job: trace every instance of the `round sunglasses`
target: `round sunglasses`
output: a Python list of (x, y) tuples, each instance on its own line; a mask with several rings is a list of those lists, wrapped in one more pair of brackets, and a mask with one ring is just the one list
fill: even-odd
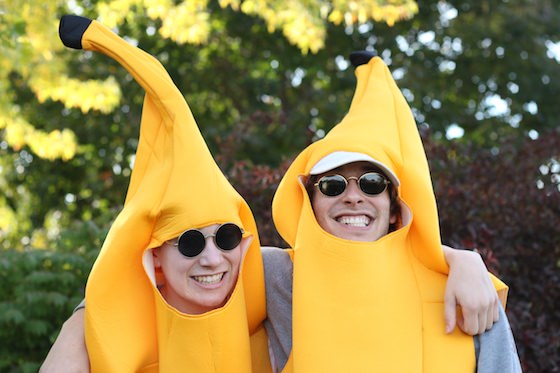
[(346, 178), (343, 176), (338, 174), (322, 176), (315, 185), (324, 196), (333, 197), (343, 194), (346, 189), (350, 180), (356, 180), (359, 187), (362, 192), (368, 195), (377, 195), (382, 193), (386, 190), (388, 185), (390, 182), (384, 175), (377, 172), (368, 172), (358, 177), (352, 177)]
[(206, 245), (206, 239), (212, 237), (217, 247), (223, 251), (229, 251), (235, 249), (240, 244), (244, 232), (243, 229), (232, 223), (224, 223), (218, 227), (214, 234), (210, 234), (206, 235), (197, 229), (189, 229), (182, 233), (173, 245), (177, 247), (180, 253), (185, 256), (191, 258), (200, 254), (204, 249)]

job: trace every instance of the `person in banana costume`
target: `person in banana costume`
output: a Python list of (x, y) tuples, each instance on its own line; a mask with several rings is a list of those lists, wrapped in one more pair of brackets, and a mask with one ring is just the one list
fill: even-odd
[[(286, 281), (284, 288), (291, 296), (283, 302), (292, 305), (291, 333), (278, 333), (293, 336), (293, 342), (276, 338), (283, 345), (272, 350), (291, 351), (288, 357), (282, 356), (276, 370), (284, 372), (493, 372), (521, 372), (512, 334), (504, 312), (492, 330), (474, 338), (457, 330), (446, 335), (442, 317), (447, 268), (441, 248), (436, 204), (426, 157), (412, 113), (387, 67), (381, 59), (368, 52), (355, 52), (349, 58), (356, 68), (357, 88), (348, 113), (324, 138), (312, 144), (299, 154), (287, 171), (273, 199), (273, 218), (278, 231), (293, 249), (290, 254), (293, 265), (293, 284)], [(505, 307), (507, 286), (494, 277), (494, 282)]]
[[(255, 221), (248, 205), (229, 183), (216, 164), (199, 131), (188, 105), (163, 66), (151, 55), (133, 46), (98, 22), (76, 16), (64, 16), (60, 23), (60, 36), (66, 46), (102, 53), (118, 61), (145, 90), (138, 149), (124, 206), (112, 226), (89, 276), (86, 288), (85, 338), (92, 372), (174, 372), (178, 371), (205, 372), (245, 372), (266, 370), (266, 366), (253, 366), (251, 355), (251, 335), (257, 333), (265, 313), (263, 267)], [(255, 342), (266, 352), (266, 337)]]
[[(271, 370), (262, 323), (267, 316), (264, 309), (263, 259), (269, 271), (266, 280), (268, 302), (279, 298), (274, 291), (285, 284), (276, 277), (278, 271), (291, 271), (292, 265), (274, 249), (264, 250), (261, 260), (255, 223), (247, 205), (228, 183), (214, 162), (198, 130), (188, 106), (161, 64), (150, 55), (130, 45), (99, 23), (81, 17), (64, 16), (60, 26), (61, 39), (71, 48), (97, 51), (115, 59), (123, 65), (146, 91), (137, 156), (123, 210), (112, 227), (88, 281), (86, 295), (88, 302), (85, 319), (87, 350), (77, 350), (84, 335), (77, 333), (77, 340), (58, 338), (41, 371), (65, 371), (70, 365), (61, 363), (67, 356), (67, 362), (86, 362), (80, 368), (87, 370), (88, 352), (92, 371), (174, 371), (180, 366), (182, 370), (200, 372), (243, 371), (265, 372)], [(180, 256), (181, 242), (197, 228), (207, 240), (196, 260), (202, 261), (206, 255), (222, 256), (213, 244), (217, 244), (217, 228), (231, 223), (245, 231), (240, 246), (230, 251), (239, 258), (230, 265), (232, 276), (232, 289), (216, 301), (203, 303), (207, 294), (201, 292), (194, 298), (176, 291), (168, 292), (172, 273), (189, 272), (184, 268), (175, 272), (171, 265), (191, 260)], [(266, 322), (270, 337), (282, 341), (285, 336), (274, 333), (274, 323), (290, 324), (291, 311), (287, 314), (270, 306)], [(463, 266), (485, 270), (484, 265), (472, 261), (467, 264), (456, 263), (456, 268)], [(74, 317), (75, 330), (83, 330), (84, 319)], [(201, 282), (213, 282), (213, 278), (195, 273)], [(280, 344), (270, 341), (272, 355), (283, 355), (274, 349)], [(238, 279), (235, 275), (236, 262), (241, 262)], [(467, 283), (478, 278), (467, 277), (459, 281)], [(480, 326), (483, 331), (487, 327), (486, 316)], [(488, 307), (481, 307), (481, 313), (487, 315)]]

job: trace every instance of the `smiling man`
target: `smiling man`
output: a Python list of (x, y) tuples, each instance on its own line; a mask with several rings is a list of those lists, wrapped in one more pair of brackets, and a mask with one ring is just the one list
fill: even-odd
[(166, 302), (181, 312), (192, 315), (197, 315), (217, 309), (225, 305), (236, 285), (243, 257), (252, 238), (242, 238), (243, 231), (236, 225), (232, 223), (210, 225), (199, 229), (190, 229), (185, 231), (173, 242), (167, 241), (161, 246), (152, 250), (155, 270), (161, 269), (162, 275), (162, 281), (158, 284), (158, 288)]
[[(312, 169), (306, 188), (311, 194), (311, 201), (318, 223), (323, 229), (340, 238), (357, 241), (375, 241), (388, 233), (391, 227), (395, 226), (400, 219), (399, 214), (400, 210), (399, 204), (395, 203), (397, 182), (394, 176), (392, 182), (385, 176), (381, 170), (372, 163), (363, 161), (344, 164), (332, 170), (324, 171), (322, 165), (331, 162), (337, 163), (345, 156), (349, 158), (350, 153), (338, 152), (326, 157), (323, 162)], [(361, 192), (363, 187), (371, 188), (375, 194), (368, 195)], [(315, 193), (315, 187), (319, 192)], [(327, 196), (332, 198), (323, 198)]]
[[(367, 51), (351, 54), (358, 81), (352, 104), (346, 116), (322, 139), (312, 144), (299, 154), (287, 171), (279, 186), (273, 202), (273, 217), (278, 231), (293, 249), (290, 257), (282, 252), (276, 254), (293, 263), (293, 270), (278, 273), (278, 277), (285, 279), (282, 289), (274, 289), (279, 294), (287, 294), (284, 299), (275, 299), (276, 304), (267, 304), (267, 309), (282, 309), (293, 316), (292, 324), (283, 330), (273, 323), (266, 326), (277, 363), (276, 370), (284, 372), (427, 372), (431, 373), (446, 372), (520, 372), (520, 366), (507, 318), (501, 308), (499, 320), (490, 331), (474, 338), (457, 330), (446, 335), (444, 321), (439, 315), (443, 312), (448, 268), (445, 262), (439, 234), (437, 210), (427, 161), (419, 134), (410, 109), (383, 61)], [(505, 304), (505, 285), (495, 278)], [(265, 258), (265, 273), (274, 270), (267, 265)]]
[[(248, 372), (254, 370), (267, 371), (269, 363), (263, 358), (263, 366), (256, 365), (251, 354), (256, 348), (254, 336), (265, 314), (262, 260), (255, 221), (248, 205), (231, 185), (215, 162), (200, 132), (188, 105), (166, 70), (156, 58), (131, 44), (98, 22), (78, 16), (63, 16), (58, 33), (67, 47), (98, 52), (118, 61), (143, 88), (145, 92), (136, 158), (123, 208), (114, 221), (88, 279), (85, 293), (89, 303), (85, 313), (85, 341), (90, 360), (84, 368), (95, 372), (174, 372), (180, 370), (199, 372)], [(52, 368), (57, 372), (73, 369), (67, 364)], [(257, 343), (266, 352), (266, 338)], [(77, 354), (72, 360), (81, 360)]]

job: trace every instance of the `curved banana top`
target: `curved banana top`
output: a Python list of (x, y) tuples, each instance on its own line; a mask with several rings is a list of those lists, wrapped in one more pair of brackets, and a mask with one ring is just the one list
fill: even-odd
[[(86, 340), (93, 372), (172, 371), (182, 370), (201, 372), (251, 372), (251, 355), (249, 335), (257, 330), (265, 314), (264, 283), (260, 248), (255, 221), (247, 204), (229, 183), (215, 162), (201, 135), (188, 105), (163, 66), (151, 55), (131, 45), (98, 22), (76, 16), (63, 16), (60, 23), (59, 35), (65, 45), (72, 48), (96, 51), (117, 60), (145, 90), (138, 149), (124, 206), (111, 228), (88, 280), (86, 291)], [(244, 228), (246, 237), (252, 236), (252, 242), (244, 258), (242, 271), (234, 292), (224, 307), (202, 315), (191, 316), (180, 313), (165, 302), (144, 268), (143, 259), (146, 250), (160, 246), (165, 241), (176, 237), (186, 229), (231, 221)]]

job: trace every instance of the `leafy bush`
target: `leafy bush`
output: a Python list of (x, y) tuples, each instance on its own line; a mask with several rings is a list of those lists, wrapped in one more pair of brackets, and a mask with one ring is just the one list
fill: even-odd
[(0, 321), (0, 343), (3, 347), (0, 353), (0, 372), (36, 372), (58, 334), (60, 327), (83, 297), (84, 286), (92, 264), (97, 254), (104, 231), (87, 222), (78, 227), (62, 232), (57, 241), (57, 251), (35, 250), (31, 249), (25, 251), (3, 250), (0, 257)]
[(557, 306), (560, 300), (560, 182), (560, 129), (544, 133), (536, 140), (508, 138), (503, 139), (491, 150), (482, 150), (467, 144), (438, 145), (426, 140), (439, 207), (443, 240), (455, 247), (478, 248), (490, 270), (501, 277), (510, 287), (507, 312), (517, 344), (519, 354), (526, 372), (560, 372), (560, 311)]

